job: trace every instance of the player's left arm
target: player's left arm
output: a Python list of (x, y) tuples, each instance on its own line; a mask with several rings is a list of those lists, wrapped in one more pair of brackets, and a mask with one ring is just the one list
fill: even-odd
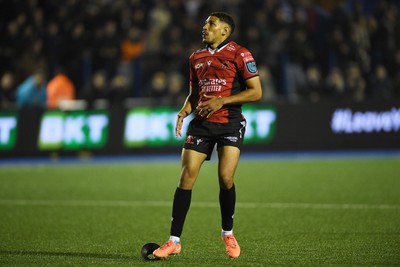
[(260, 100), (262, 96), (262, 89), (260, 79), (258, 75), (245, 80), (246, 89), (237, 94), (229, 96), (224, 97), (220, 97), (204, 95), (205, 98), (209, 99), (208, 101), (204, 101), (198, 105), (197, 109), (200, 110), (200, 115), (210, 117), (214, 113), (220, 109), (225, 105), (246, 104), (244, 103), (254, 102)]

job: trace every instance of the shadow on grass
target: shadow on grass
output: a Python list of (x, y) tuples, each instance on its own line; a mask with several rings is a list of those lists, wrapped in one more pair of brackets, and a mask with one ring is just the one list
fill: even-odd
[(39, 251), (22, 251), (0, 250), (0, 255), (9, 255), (30, 256), (49, 256), (70, 257), (91, 258), (107, 259), (120, 260), (130, 260), (134, 258), (132, 256), (113, 254), (95, 253), (73, 252), (61, 252)]

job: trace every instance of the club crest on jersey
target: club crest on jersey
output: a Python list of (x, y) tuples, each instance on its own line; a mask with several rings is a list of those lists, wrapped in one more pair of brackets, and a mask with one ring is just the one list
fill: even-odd
[(251, 62), (246, 62), (246, 67), (248, 71), (249, 72), (255, 74), (253, 73), (257, 73), (257, 68), (255, 62), (256, 61), (249, 61)]

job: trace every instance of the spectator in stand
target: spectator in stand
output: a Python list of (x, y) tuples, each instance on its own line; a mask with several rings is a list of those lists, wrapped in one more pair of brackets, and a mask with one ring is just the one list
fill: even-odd
[(122, 75), (125, 77), (131, 96), (140, 96), (140, 91), (142, 86), (141, 81), (141, 68), (141, 57), (144, 51), (144, 45), (141, 28), (132, 26), (134, 27), (129, 28), (127, 34), (123, 40), (121, 44), (121, 59), (119, 63), (118, 70), (118, 74)]
[(325, 91), (320, 69), (317, 65), (312, 65), (307, 68), (306, 73), (306, 82), (302, 91), (302, 94), (305, 99), (305, 100), (313, 102), (319, 102), (323, 96)]
[(372, 99), (383, 99), (388, 100), (392, 98), (393, 85), (387, 74), (387, 71), (384, 65), (381, 64), (376, 67), (374, 72), (370, 79), (370, 92)]
[(363, 13), (358, 9), (362, 8), (361, 3), (357, 5), (356, 14), (354, 20), (351, 24), (351, 33), (350, 35), (356, 49), (356, 50), (352, 52), (356, 54), (357, 63), (358, 61), (363, 72), (367, 72), (370, 70), (371, 62), (370, 56), (367, 54), (370, 49), (370, 38), (367, 25), (367, 18), (361, 14)]
[(354, 47), (350, 39), (346, 38), (343, 32), (339, 29), (334, 29), (332, 32), (329, 46), (333, 56), (334, 60), (334, 65), (341, 69), (346, 69), (348, 66), (350, 62), (354, 60), (354, 55), (353, 51), (355, 51)]
[(15, 75), (11, 72), (10, 71), (5, 73), (4, 74), (1, 78), (0, 87), (0, 110), (2, 109), (13, 108), (15, 104)]
[(84, 63), (85, 57), (88, 52), (87, 41), (88, 43), (87, 30), (83, 22), (77, 21), (71, 28), (64, 37), (67, 45), (64, 48), (64, 53), (62, 61), (66, 71), (69, 77), (78, 90), (83, 87), (86, 81), (84, 75)]
[(120, 59), (120, 55), (121, 47), (120, 49), (121, 42), (117, 28), (117, 24), (114, 20), (110, 19), (104, 23), (103, 27), (98, 29), (96, 33), (96, 36), (94, 41), (96, 44), (94, 63), (94, 69), (97, 70), (101, 69), (105, 71), (108, 78), (113, 77), (116, 72), (118, 63)]
[(19, 53), (23, 50), (23, 46), (24, 42), (23, 41), (20, 33), (21, 29), (17, 20), (12, 20), (5, 25), (5, 29), (0, 40), (0, 60), (1, 62), (0, 67), (0, 71), (7, 71), (11, 68), (14, 67), (19, 60), (21, 55)]
[(168, 92), (167, 94), (171, 101), (170, 102), (171, 105), (176, 106), (181, 105), (179, 104), (183, 103), (187, 96), (187, 92), (186, 87), (184, 83), (184, 79), (183, 75), (179, 72), (175, 71), (173, 71), (168, 74), (168, 79), (167, 88)]
[(358, 64), (353, 62), (349, 66), (346, 71), (346, 86), (348, 94), (348, 99), (351, 101), (360, 102), (364, 100), (365, 100), (366, 92), (366, 88), (367, 86), (366, 81), (362, 75), (361, 70)]
[(326, 92), (329, 97), (330, 95), (330, 99), (341, 101), (345, 99), (346, 95), (346, 88), (345, 79), (343, 75), (343, 74), (339, 68), (335, 67), (336, 68), (332, 68), (327, 77), (325, 83)]
[(350, 32), (350, 28), (349, 27), (351, 18), (350, 17), (346, 9), (346, 1), (342, 0), (337, 0), (339, 1), (334, 1), (334, 7), (330, 12), (330, 16), (332, 21), (332, 25), (334, 29), (339, 31), (345, 35), (346, 36), (348, 36)]
[(395, 4), (394, 1), (377, 1), (376, 7), (374, 11), (374, 17), (377, 23), (377, 30), (375, 38), (377, 38), (376, 43), (377, 49), (380, 56), (379, 61), (386, 65), (390, 61), (393, 56), (395, 52), (396, 48), (400, 47), (400, 43), (396, 45), (396, 38), (399, 38), (396, 35), (396, 24), (400, 22), (399, 19), (399, 14), (398, 5)]
[(148, 40), (149, 49), (155, 52), (163, 50), (163, 42), (162, 38), (163, 32), (167, 29), (170, 24), (172, 17), (167, 5), (164, 1), (156, 1), (154, 7), (150, 10), (149, 14), (149, 18), (150, 30)]
[(265, 61), (266, 65), (270, 68), (271, 73), (275, 80), (279, 95), (288, 95), (282, 91), (284, 82), (286, 81), (286, 77), (283, 77), (282, 70), (281, 58), (286, 54), (287, 50), (287, 40), (289, 36), (289, 32), (285, 29), (281, 29), (275, 33), (271, 39), (271, 40), (266, 48), (266, 52)]
[(111, 79), (110, 85), (110, 89), (109, 93), (108, 98), (111, 104), (116, 106), (121, 105), (122, 102), (130, 96), (129, 84), (129, 80), (128, 77), (121, 74), (117, 74), (116, 76)]
[(265, 102), (272, 101), (276, 100), (277, 96), (277, 90), (274, 83), (274, 79), (273, 78), (270, 70), (268, 66), (264, 64), (262, 64), (258, 66), (258, 68), (259, 74), (262, 86), (262, 91), (263, 89), (262, 96), (262, 101)]
[[(60, 28), (59, 24), (55, 21), (49, 21), (47, 25), (44, 40), (44, 48), (46, 51), (46, 60), (49, 72), (48, 74), (51, 76), (55, 75), (54, 71), (60, 63), (60, 59), (61, 55), (64, 51), (64, 36), (60, 32)], [(70, 55), (71, 57), (74, 55)]]
[(307, 38), (306, 31), (301, 28), (295, 30), (291, 36), (288, 41), (288, 47), (289, 61), (286, 68), (287, 74), (287, 88), (289, 100), (296, 101), (298, 100), (298, 94), (301, 89), (305, 87), (307, 83), (307, 79), (305, 69), (306, 64), (312, 60), (314, 56), (311, 47)]
[(102, 70), (97, 70), (92, 76), (92, 78), (90, 84), (85, 90), (83, 96), (83, 97), (88, 103), (89, 108), (93, 108), (96, 100), (103, 99), (108, 99), (109, 95), (109, 83), (107, 77), (106, 72)]
[(56, 109), (60, 107), (60, 103), (65, 100), (69, 101), (75, 99), (75, 87), (73, 83), (69, 78), (63, 71), (59, 71), (47, 84), (47, 107), (50, 109)]
[(142, 38), (142, 34), (141, 29), (136, 27), (131, 27), (133, 28), (129, 28), (128, 32), (124, 39), (122, 40), (121, 47), (121, 58), (122, 62), (127, 63), (128, 63), (135, 59), (141, 55), (144, 49), (144, 44)]
[(46, 100), (46, 82), (45, 75), (43, 71), (38, 71), (30, 76), (17, 87), (16, 94), (16, 103), (18, 108), (40, 108), (44, 109), (47, 105)]
[(168, 79), (167, 74), (163, 71), (158, 71), (153, 74), (153, 75), (151, 79), (151, 82), (148, 88), (149, 88), (149, 96), (159, 101), (160, 101), (164, 100), (162, 99), (168, 96), (168, 86), (167, 88), (168, 83)]
[(400, 49), (398, 49), (395, 54), (394, 58), (393, 63), (391, 66), (392, 73), (391, 77), (393, 77), (393, 96), (396, 97), (400, 97)]

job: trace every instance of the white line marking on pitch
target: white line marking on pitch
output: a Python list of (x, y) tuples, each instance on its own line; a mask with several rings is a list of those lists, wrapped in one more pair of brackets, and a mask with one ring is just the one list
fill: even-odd
[[(14, 199), (16, 200), (8, 199), (0, 199), (0, 206), (60, 206), (83, 207), (87, 206), (96, 207), (172, 207), (172, 201), (135, 201), (101, 200), (34, 200)], [(388, 204), (345, 204), (301, 203), (273, 203), (240, 202), (236, 203), (236, 208), (258, 208), (281, 209), (331, 209), (354, 210), (400, 210), (400, 205)], [(219, 202), (200, 202), (192, 201), (191, 206), (202, 208), (219, 208)]]

